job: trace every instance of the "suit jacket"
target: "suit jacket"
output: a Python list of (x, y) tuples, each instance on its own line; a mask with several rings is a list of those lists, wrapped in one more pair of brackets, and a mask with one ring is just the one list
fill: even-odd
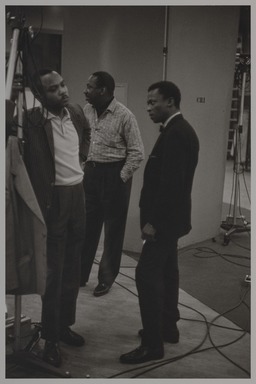
[(157, 232), (164, 232), (178, 238), (188, 233), (191, 229), (191, 194), (194, 174), (198, 160), (199, 146), (199, 140), (194, 130), (188, 122), (179, 114), (172, 119), (160, 135), (150, 155), (145, 168), (144, 175), (143, 185), (140, 198), (141, 220), (142, 227), (147, 221), (156, 228)]
[[(54, 143), (51, 122), (44, 118), (39, 107), (29, 110), (23, 121), (24, 149), (24, 161), (41, 210), (45, 219), (51, 205), (52, 193), (55, 181)], [(70, 113), (71, 119), (77, 132), (79, 139), (79, 154), (81, 162), (85, 161), (88, 153), (90, 137), (90, 129), (82, 109), (79, 105), (68, 105), (68, 109)]]

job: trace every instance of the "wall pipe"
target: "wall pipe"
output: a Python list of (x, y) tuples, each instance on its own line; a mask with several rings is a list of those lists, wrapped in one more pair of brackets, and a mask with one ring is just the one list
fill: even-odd
[(166, 80), (167, 64), (168, 45), (168, 37), (169, 19), (169, 6), (166, 6), (165, 9), (165, 18), (164, 33), (164, 37), (163, 56), (163, 80)]

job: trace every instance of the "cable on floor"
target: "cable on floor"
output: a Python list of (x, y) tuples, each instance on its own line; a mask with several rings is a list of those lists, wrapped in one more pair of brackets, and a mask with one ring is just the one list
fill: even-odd
[[(238, 255), (231, 254), (225, 253), (221, 253), (209, 247), (191, 247), (193, 248), (188, 248), (184, 250), (179, 250), (179, 255), (181, 255), (187, 252), (192, 251), (197, 251), (191, 256), (198, 258), (212, 258), (219, 257), (228, 262), (232, 264), (246, 268), (249, 268), (250, 266), (234, 262), (235, 261), (231, 261), (227, 258), (250, 260), (250, 256)], [(210, 254), (205, 256), (206, 255), (201, 256), (201, 254)]]
[[(207, 327), (207, 331), (203, 339), (200, 344), (187, 353), (174, 357), (170, 359), (161, 360), (161, 362), (151, 363), (142, 367), (138, 367), (123, 371), (108, 378), (113, 378), (141, 369), (150, 368), (131, 377), (135, 378), (140, 376), (150, 371), (158, 368), (162, 366), (184, 358), (195, 353), (207, 351), (211, 349), (215, 349), (225, 358), (231, 363), (243, 371), (250, 376), (250, 373), (245, 369), (229, 358), (223, 353), (219, 349), (233, 344), (239, 340), (247, 334), (247, 332), (239, 329), (235, 329), (230, 327), (226, 327), (215, 324), (214, 323), (217, 319), (237, 308), (241, 305), (246, 303), (244, 301), (245, 297), (249, 291), (248, 287), (238, 304), (219, 315), (210, 322), (208, 322), (205, 316), (200, 312), (193, 308), (179, 302), (179, 305), (186, 307), (196, 312), (202, 316)], [(216, 345), (213, 341), (210, 332), (210, 327), (219, 327), (237, 331), (244, 332), (239, 337), (232, 341), (221, 345)], [(208, 347), (202, 350), (198, 349), (203, 345), (208, 337), (213, 347)], [(133, 292), (120, 283), (116, 282), (116, 284), (125, 289), (129, 292), (136, 296), (139, 296)], [(122, 275), (130, 278), (132, 277), (125, 275), (127, 274), (122, 273)], [(199, 321), (201, 320), (191, 319), (189, 320), (195, 321)]]
[[(204, 315), (200, 312), (191, 307), (184, 304), (178, 303), (181, 305), (198, 313), (204, 317), (204, 322), (207, 326), (207, 332), (205, 336), (199, 345), (188, 352), (184, 354), (173, 357), (173, 358), (161, 360), (161, 362), (156, 362), (150, 363), (146, 365), (133, 368), (119, 373), (110, 377), (111, 378), (117, 377), (137, 370), (143, 369), (144, 370), (131, 377), (134, 378), (144, 375), (144, 374), (168, 364), (172, 363), (194, 354), (208, 351), (214, 349), (221, 353), (221, 355), (238, 368), (242, 370), (250, 377), (250, 373), (245, 369), (229, 358), (226, 355), (219, 351), (219, 349), (233, 344), (238, 341), (248, 333), (245, 331), (239, 337), (232, 341), (221, 345), (216, 346), (213, 342), (210, 333), (210, 326), (217, 326), (213, 323), (220, 317), (224, 315), (222, 314), (217, 316), (210, 322), (207, 321)], [(212, 347), (208, 347), (200, 350), (199, 349), (204, 343), (208, 336), (212, 344)], [(234, 309), (238, 307), (242, 302), (246, 294), (246, 292), (243, 298), (236, 306), (231, 308), (227, 311), (225, 313)], [(195, 321), (201, 321), (199, 320), (192, 320)]]

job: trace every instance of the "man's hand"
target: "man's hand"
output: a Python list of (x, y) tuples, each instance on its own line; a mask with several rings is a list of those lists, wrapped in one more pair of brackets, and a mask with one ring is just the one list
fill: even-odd
[(141, 238), (144, 240), (151, 241), (156, 241), (155, 234), (156, 236), (156, 229), (149, 223), (145, 223), (147, 224), (143, 227), (142, 232)]

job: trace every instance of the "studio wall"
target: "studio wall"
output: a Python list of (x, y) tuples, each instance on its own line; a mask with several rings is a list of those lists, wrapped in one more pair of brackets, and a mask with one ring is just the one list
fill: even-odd
[(64, 13), (63, 54), (63, 71), (73, 100), (77, 101), (83, 106), (85, 102), (83, 92), (90, 74), (98, 70), (105, 70), (112, 74), (115, 79), (116, 83), (127, 84), (127, 105), (137, 118), (145, 148), (145, 160), (140, 169), (136, 171), (134, 175), (125, 238), (124, 249), (140, 252), (142, 243), (140, 238), (139, 215), (139, 199), (145, 162), (158, 135), (158, 127), (155, 127), (147, 115), (146, 108), (147, 89), (150, 84), (162, 78), (162, 56), (164, 29), (164, 7), (129, 7), (123, 6), (95, 7), (69, 7)]
[[(194, 127), (200, 139), (200, 156), (194, 182), (193, 193), (192, 232), (180, 240), (180, 246), (188, 245), (216, 236), (220, 229), (228, 132), (239, 20), (239, 6), (169, 6), (168, 10), (169, 28), (168, 32), (167, 79), (173, 81), (180, 87), (182, 95), (181, 109), (184, 116)], [(163, 53), (166, 6), (66, 6), (58, 7), (49, 7), (26, 7), (28, 22), (38, 28), (41, 22), (39, 8), (43, 8), (44, 20), (43, 30), (62, 33), (62, 74), (69, 88), (71, 101), (84, 105), (85, 101), (83, 93), (88, 78), (91, 73), (98, 70), (105, 70), (111, 73), (124, 93), (125, 102), (137, 118), (145, 148), (145, 159), (134, 177), (126, 230), (124, 249), (140, 253), (141, 246), (138, 205), (145, 163), (159, 133), (157, 126), (152, 123), (147, 114), (146, 107), (147, 88), (152, 83), (163, 78)]]
[[(167, 78), (177, 83), (182, 93), (182, 112), (195, 128), (199, 137), (201, 150), (194, 183), (193, 195), (192, 232), (180, 240), (180, 246), (187, 245), (213, 237), (219, 233), (220, 229), (228, 129), (239, 17), (239, 7), (206, 6), (176, 7), (169, 7), (169, 18)], [(127, 105), (137, 117), (145, 147), (145, 160), (134, 176), (132, 193), (127, 223), (124, 249), (139, 252), (141, 248), (138, 202), (145, 162), (158, 135), (157, 127), (149, 120), (146, 110), (146, 95), (148, 85), (162, 79), (165, 7), (157, 6), (131, 7), (127, 6), (111, 7), (69, 7), (64, 13), (63, 54), (63, 71), (68, 82), (74, 99), (83, 105), (84, 101), (82, 93), (89, 75), (94, 71), (102, 69), (110, 72), (118, 83), (128, 83)], [(205, 98), (205, 103), (198, 103), (197, 97)]]
[[(226, 158), (227, 154), (227, 145), (236, 51), (239, 22), (239, 7), (225, 6), (193, 6), (189, 7), (170, 7), (169, 14), (169, 31), (168, 42), (169, 54), (167, 72), (167, 77), (180, 85), (182, 96), (181, 107), (184, 117), (188, 119), (196, 130), (200, 140), (200, 152), (199, 161), (195, 176), (192, 196), (193, 200), (192, 223), (193, 229), (189, 235), (181, 239), (180, 245), (186, 245), (213, 237), (219, 233), (221, 220)], [(198, 101), (203, 99), (203, 103)]]

